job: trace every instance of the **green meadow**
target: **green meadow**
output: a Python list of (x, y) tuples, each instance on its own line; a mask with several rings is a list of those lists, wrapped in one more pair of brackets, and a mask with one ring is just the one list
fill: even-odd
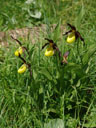
[[(44, 24), (46, 28), (44, 34), (40, 31), (32, 37), (35, 41), (34, 44), (28, 35), (27, 38), (19, 36), (18, 38), (8, 36), (7, 43), (9, 45), (3, 47), (0, 39), (0, 128), (96, 128), (96, 0), (33, 0), (0, 0), (0, 32), (6, 32), (17, 29), (28, 28), (30, 29), (35, 27), (39, 28)], [(69, 34), (65, 33), (70, 30), (74, 37), (73, 42), (68, 41), (68, 37), (70, 37), (70, 32)], [(68, 25), (68, 23), (75, 26), (76, 30)], [(65, 29), (62, 33), (61, 29)]]

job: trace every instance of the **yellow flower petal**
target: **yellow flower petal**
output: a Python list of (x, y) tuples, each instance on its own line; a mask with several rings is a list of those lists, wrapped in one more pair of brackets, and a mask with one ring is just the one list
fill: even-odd
[(14, 54), (16, 55), (14, 56), (19, 56), (19, 52), (16, 50)]
[(18, 69), (18, 73), (21, 74), (25, 72), (27, 68), (26, 64), (24, 64)]
[(19, 49), (20, 56), (23, 52), (23, 50), (21, 46)]
[(67, 38), (67, 43), (71, 43), (75, 42), (76, 38), (74, 33), (70, 33)]
[(49, 48), (51, 47), (47, 48), (45, 52), (45, 56), (53, 56), (54, 55), (54, 51), (53, 48)]
[(23, 50), (21, 46), (20, 48), (15, 51), (15, 56), (19, 56), (20, 53), (20, 56), (23, 52)]

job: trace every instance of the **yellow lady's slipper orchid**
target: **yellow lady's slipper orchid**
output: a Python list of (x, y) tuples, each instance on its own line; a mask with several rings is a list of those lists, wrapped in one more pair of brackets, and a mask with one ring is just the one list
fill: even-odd
[(23, 52), (23, 50), (21, 46), (20, 48), (15, 51), (15, 56), (19, 56), (20, 53), (20, 56)]
[(21, 74), (25, 72), (27, 68), (26, 64), (24, 64), (18, 69), (18, 73)]
[(71, 43), (75, 42), (76, 38), (75, 34), (74, 33), (70, 33), (67, 38), (67, 43)]
[(50, 48), (47, 48), (45, 52), (45, 56), (53, 56), (54, 55), (54, 51), (52, 47), (48, 47)]
[(66, 24), (72, 29), (68, 31), (64, 34), (62, 35), (68, 35), (67, 40), (68, 43), (72, 43), (79, 38), (80, 38), (81, 42), (82, 40), (84, 45), (85, 45), (84, 39), (81, 35), (79, 31), (76, 30), (76, 27), (68, 23)]
[(55, 42), (54, 44), (54, 41), (50, 39), (46, 38), (44, 39), (48, 41), (48, 42), (43, 45), (42, 48), (43, 49), (48, 45), (49, 45), (49, 49), (48, 47), (45, 52), (45, 56), (53, 56), (56, 50), (57, 53), (58, 51), (59, 58), (61, 56), (61, 52), (60, 52), (58, 47), (57, 46)]

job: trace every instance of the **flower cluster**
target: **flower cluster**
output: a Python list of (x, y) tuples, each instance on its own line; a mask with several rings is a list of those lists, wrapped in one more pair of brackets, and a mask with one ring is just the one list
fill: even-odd
[[(55, 42), (54, 44), (54, 41), (50, 39), (46, 38), (44, 39), (48, 41), (48, 42), (43, 45), (42, 48), (43, 50), (48, 44), (48, 46), (45, 51), (45, 56), (50, 57), (48, 56), (53, 56), (57, 51), (60, 58), (61, 57), (61, 53), (59, 49), (56, 44)], [(78, 38), (80, 38), (81, 42), (82, 40), (85, 45), (84, 40), (81, 35), (76, 29), (77, 28), (68, 23), (67, 25), (72, 29), (70, 30), (63, 35), (68, 35), (67, 38), (67, 43), (71, 43), (75, 42)], [(67, 51), (63, 56), (63, 61), (62, 59), (61, 64), (62, 66), (65, 62), (67, 64), (68, 63), (67, 60), (69, 53), (69, 51)]]
[(23, 53), (23, 49), (24, 48), (20, 47), (15, 51), (14, 55), (15, 53), (15, 57), (16, 55), (17, 57)]
[(85, 45), (84, 40), (81, 35), (76, 29), (76, 27), (68, 23), (67, 25), (72, 29), (70, 30), (63, 35), (68, 35), (67, 39), (67, 43), (71, 43), (75, 42), (78, 38), (80, 38), (81, 42), (82, 40)]
[(45, 54), (45, 56), (53, 56), (57, 51), (59, 55), (60, 58), (61, 54), (61, 53), (59, 49), (56, 44), (55, 42), (54, 44), (54, 41), (47, 38), (44, 39), (48, 41), (48, 43), (45, 43), (42, 47), (43, 50), (47, 45), (50, 46), (46, 49)]
[(22, 56), (22, 55), (24, 52), (26, 50), (28, 54), (29, 54), (29, 53), (26, 47), (22, 46), (22, 43), (18, 40), (12, 36), (10, 37), (19, 43), (18, 44), (21, 46), (15, 51), (14, 55), (15, 53), (15, 56), (19, 57), (23, 62), (23, 63), (19, 69), (18, 70), (19, 75), (20, 74), (24, 73), (27, 69), (27, 67), (30, 73), (30, 77), (32, 75), (31, 68), (31, 64), (28, 63)]
[[(63, 58), (61, 55), (61, 53), (56, 43), (51, 39), (46, 38), (44, 39), (48, 42), (46, 43), (42, 46), (42, 51), (47, 45), (47, 47), (44, 54), (47, 58), (48, 57), (55, 55), (57, 52), (57, 54), (59, 57), (60, 61), (61, 60), (61, 65), (69, 63), (67, 62), (70, 51), (65, 52), (63, 56)], [(22, 55), (26, 49), (27, 54), (29, 55), (28, 49), (26, 47), (22, 46), (22, 43), (18, 40), (12, 36), (11, 35), (12, 39), (13, 39), (18, 42), (18, 43), (20, 46), (15, 52), (15, 56), (19, 57), (23, 62), (23, 65), (18, 69), (18, 73), (20, 73), (20, 74), (25, 72), (27, 68), (28, 69), (30, 73), (30, 77), (32, 75), (31, 68), (31, 64), (30, 64), (25, 60), (26, 59), (22, 57)], [(79, 37), (80, 39), (80, 40), (84, 42), (84, 40), (81, 35), (76, 29), (75, 27), (68, 23), (67, 25), (72, 29), (70, 30), (64, 34), (62, 35), (68, 35), (67, 38), (67, 43), (71, 43), (75, 42)], [(60, 59), (61, 57), (62, 59), (63, 60)]]

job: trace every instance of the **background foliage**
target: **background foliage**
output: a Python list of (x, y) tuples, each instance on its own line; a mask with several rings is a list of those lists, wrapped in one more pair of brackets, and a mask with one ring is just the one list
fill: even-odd
[[(57, 55), (49, 58), (44, 57), (44, 49), (42, 52), (41, 49), (42, 45), (46, 42), (42, 37), (41, 33), (41, 40), (38, 40), (33, 46), (30, 40), (24, 41), (24, 39), (20, 39), (23, 40), (23, 45), (29, 49), (30, 56), (26, 55), (26, 58), (31, 64), (33, 76), (30, 79), (30, 75), (28, 71), (21, 75), (17, 73), (18, 68), (21, 66), (22, 62), (19, 58), (15, 57), (14, 54), (15, 50), (20, 46), (16, 45), (15, 47), (15, 41), (9, 41), (9, 48), (0, 47), (0, 127), (5, 128), (19, 128), (59, 128), (70, 128), (85, 127), (87, 128), (96, 127), (96, 122), (95, 118), (96, 114), (96, 76), (95, 74), (96, 70), (96, 61), (95, 57), (96, 45), (95, 43), (96, 39), (96, 4), (95, 0), (53, 0), (49, 1), (45, 0), (7, 0), (0, 0), (0, 30), (5, 31), (11, 29), (27, 27), (30, 28), (33, 26), (39, 26), (42, 24), (47, 24), (48, 30), (47, 37), (49, 37), (56, 41), (56, 43), (61, 51), (63, 55), (66, 51), (70, 50), (70, 54), (68, 58), (68, 65), (61, 66)], [(66, 37), (60, 35), (60, 26), (66, 24), (67, 22), (73, 24), (78, 29), (85, 40), (86, 45), (85, 48), (80, 40), (71, 45), (66, 44)], [(53, 33), (50, 33), (50, 24), (57, 24), (56, 28), (54, 29)]]

